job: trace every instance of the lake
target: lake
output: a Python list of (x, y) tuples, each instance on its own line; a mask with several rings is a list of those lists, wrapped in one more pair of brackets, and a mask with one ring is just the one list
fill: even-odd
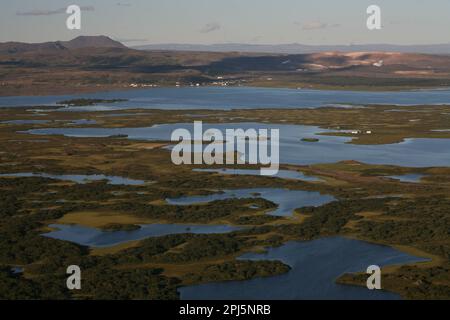
[[(212, 128), (217, 128), (223, 132), (227, 129), (234, 129), (241, 128), (245, 130), (250, 128), (257, 129), (280, 129), (280, 162), (286, 164), (307, 165), (321, 163), (333, 163), (345, 160), (353, 160), (371, 164), (397, 165), (407, 167), (418, 167), (447, 166), (450, 162), (450, 139), (407, 139), (400, 143), (380, 145), (359, 145), (347, 143), (353, 138), (347, 137), (320, 135), (322, 133), (328, 133), (333, 131), (314, 126), (258, 123), (235, 123), (203, 124), (203, 131)], [(147, 140), (170, 141), (171, 133), (176, 129), (183, 128), (193, 132), (193, 123), (179, 123), (175, 124), (162, 124), (149, 127), (133, 128), (54, 128), (29, 130), (24, 132), (40, 135), (63, 135), (71, 137), (105, 137), (123, 135), (134, 140)], [(319, 141), (313, 143), (301, 140), (305, 138), (317, 138)]]
[(332, 299), (368, 300), (385, 299), (400, 299), (400, 295), (380, 290), (369, 290), (364, 287), (341, 285), (336, 284), (335, 280), (344, 273), (365, 271), (369, 265), (382, 266), (415, 262), (426, 261), (422, 258), (412, 256), (389, 247), (341, 237), (333, 237), (303, 242), (289, 242), (278, 248), (269, 248), (267, 252), (262, 254), (250, 253), (243, 255), (238, 259), (255, 261), (272, 260), (278, 260), (290, 266), (291, 270), (287, 274), (265, 278), (259, 278), (246, 281), (235, 281), (216, 283), (211, 283), (179, 288), (181, 299), (188, 300), (271, 300)]
[(320, 206), (336, 200), (333, 196), (328, 195), (324, 195), (318, 192), (270, 188), (252, 188), (248, 189), (243, 189), (225, 190), (219, 193), (202, 196), (191, 196), (178, 198), (166, 199), (167, 203), (174, 205), (189, 205), (201, 203), (206, 203), (214, 201), (230, 199), (255, 198), (262, 198), (277, 204), (277, 209), (276, 209), (267, 213), (270, 215), (277, 216), (292, 216), (295, 209), (303, 207), (316, 206)]
[(0, 121), (0, 124), (11, 124), (18, 125), (35, 124), (45, 124), (51, 122), (47, 120), (29, 120), (23, 119), (25, 120), (16, 120)]
[[(234, 169), (222, 168), (220, 169), (194, 169), (193, 172), (198, 172), (217, 173), (227, 175), (240, 175), (247, 176), (245, 175), (256, 176), (260, 176), (260, 170), (242, 169)], [(322, 179), (312, 176), (307, 176), (300, 172), (291, 170), (279, 170), (277, 174), (272, 176), (277, 178), (286, 179), (305, 181), (316, 182), (323, 181)]]
[(79, 225), (69, 225), (53, 224), (48, 226), (57, 230), (42, 235), (50, 238), (73, 242), (83, 246), (96, 247), (109, 247), (136, 240), (142, 240), (148, 238), (174, 234), (214, 234), (227, 233), (240, 230), (243, 228), (224, 225), (192, 225), (170, 224), (155, 224), (141, 225), (139, 229), (128, 231), (104, 231), (99, 229), (87, 227)]
[(268, 88), (238, 87), (206, 87), (194, 88), (159, 88), (103, 92), (96, 93), (53, 96), (38, 96), (0, 97), (0, 106), (4, 107), (17, 106), (33, 106), (54, 105), (58, 102), (66, 100), (85, 98), (90, 99), (126, 99), (130, 101), (84, 107), (71, 107), (64, 109), (74, 111), (95, 110), (99, 111), (133, 109), (137, 108), (178, 110), (183, 109), (213, 109), (217, 110), (267, 108), (306, 108), (340, 104), (347, 108), (349, 104), (384, 104), (407, 105), (449, 104), (450, 100), (450, 90), (425, 90), (394, 92), (335, 91), (323, 90)]
[(95, 181), (100, 181), (107, 180), (108, 184), (115, 185), (132, 185), (134, 186), (143, 185), (147, 182), (143, 180), (138, 180), (117, 176), (109, 176), (101, 174), (92, 175), (70, 174), (64, 174), (60, 175), (43, 173), (38, 173), (24, 172), (22, 173), (14, 173), (0, 174), (0, 176), (5, 178), (10, 177), (39, 177), (57, 180), (69, 181), (81, 184), (89, 183)]
[(406, 175), (387, 176), (385, 177), (389, 178), (403, 182), (414, 183), (420, 183), (422, 179), (422, 178), (426, 176), (425, 174), (404, 174)]

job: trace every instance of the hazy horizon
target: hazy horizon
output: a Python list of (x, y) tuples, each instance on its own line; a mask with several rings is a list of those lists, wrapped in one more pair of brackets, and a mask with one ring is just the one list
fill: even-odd
[[(225, 2), (214, 0), (192, 0), (188, 1), (172, 0), (126, 0), (122, 1), (90, 0), (66, 1), (44, 0), (37, 2), (29, 0), (20, 0), (2, 4), (2, 10), (0, 14), (0, 42), (14, 41), (35, 43), (59, 40), (66, 41), (81, 35), (106, 35), (129, 46), (152, 44), (195, 44), (199, 45), (224, 44), (282, 45), (289, 44), (319, 45), (384, 44), (405, 45), (446, 44), (450, 42), (450, 38), (443, 30), (450, 29), (450, 2), (443, 0), (435, 0), (431, 2), (399, 0), (394, 2), (385, 0), (346, 0), (338, 2), (329, 0), (304, 1), (290, 0), (269, 1), (265, 0), (248, 0), (244, 1), (232, 0)], [(83, 8), (81, 31), (70, 31), (65, 26), (66, 14), (64, 8), (71, 4), (76, 4)], [(382, 10), (382, 30), (370, 31), (366, 28), (366, 8), (373, 3), (379, 5)]]
[(233, 45), (265, 46), (277, 46), (300, 45), (316, 47), (324, 46), (369, 46), (373, 45), (402, 46), (422, 46), (445, 45), (450, 45), (450, 41), (446, 42), (436, 43), (428, 43), (424, 44), (416, 43), (403, 44), (391, 43), (347, 43), (349, 44), (343, 43), (317, 44), (310, 44), (298, 42), (272, 43), (262, 43), (240, 42), (228, 42), (206, 43), (184, 42), (165, 42), (145, 43), (139, 44), (127, 43), (127, 41), (121, 41), (121, 39), (118, 39), (113, 36), (105, 34), (96, 34), (88, 35), (80, 34), (71, 38), (65, 39), (51, 39), (43, 41), (37, 42), (31, 42), (14, 40), (0, 41), (0, 43), (12, 42), (35, 43), (55, 42), (60, 41), (69, 41), (74, 39), (78, 37), (96, 37), (104, 36), (108, 37), (113, 40), (123, 43), (129, 47), (139, 47), (149, 45), (149, 46), (156, 45), (183, 45), (206, 46)]

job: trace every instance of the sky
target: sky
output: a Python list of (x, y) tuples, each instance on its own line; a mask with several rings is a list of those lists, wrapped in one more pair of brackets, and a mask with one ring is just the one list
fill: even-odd
[[(0, 41), (42, 42), (60, 40), (69, 40), (80, 35), (107, 35), (130, 46), (143, 44), (176, 43), (206, 44), (223, 43), (280, 44), (297, 43), (316, 45), (385, 43), (396, 44), (423, 44), (450, 43), (450, 0), (444, 0), (291, 0), (94, 0), (0, 0)], [(79, 5), (82, 9), (82, 21), (81, 30), (67, 30), (66, 25), (67, 14), (64, 9), (73, 4)], [(381, 7), (382, 30), (368, 30), (366, 24), (367, 17), (366, 8), (373, 4)]]

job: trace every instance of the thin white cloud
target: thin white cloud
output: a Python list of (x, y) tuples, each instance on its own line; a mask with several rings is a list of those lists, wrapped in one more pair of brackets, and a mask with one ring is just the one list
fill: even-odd
[(332, 28), (340, 27), (340, 24), (330, 24), (318, 21), (308, 21), (310, 22), (300, 23), (296, 22), (295, 24), (300, 25), (302, 29), (306, 31), (315, 30), (320, 30)]
[[(66, 12), (66, 8), (58, 8), (60, 9), (48, 10), (40, 10), (36, 9), (28, 11), (18, 11), (15, 15), (22, 16), (47, 16), (61, 14), (65, 14)], [(95, 10), (94, 6), (82, 6), (80, 7), (81, 11), (95, 11)]]
[(127, 3), (119, 2), (115, 5), (123, 7), (131, 7), (132, 5), (131, 3)]
[(212, 23), (208, 23), (199, 31), (202, 33), (208, 33), (216, 31), (220, 29), (221, 29), (221, 25), (219, 23), (215, 22), (210, 22)]

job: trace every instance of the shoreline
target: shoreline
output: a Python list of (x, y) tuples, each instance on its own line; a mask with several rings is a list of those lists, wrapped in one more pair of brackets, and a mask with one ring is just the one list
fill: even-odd
[[(396, 92), (413, 92), (450, 90), (448, 86), (443, 87), (439, 86), (421, 87), (408, 86), (394, 87), (385, 87), (381, 86), (377, 87), (371, 86), (349, 86), (345, 87), (337, 86), (319, 85), (312, 87), (300, 87), (294, 84), (290, 85), (252, 85), (247, 83), (246, 85), (230, 85), (226, 86), (214, 85), (201, 85), (199, 88), (241, 88), (278, 89), (299, 90), (334, 91), (340, 92), (344, 91), (353, 92), (385, 92), (389, 93)], [(88, 94), (92, 94), (109, 93), (117, 91), (145, 90), (154, 89), (173, 89), (198, 88), (194, 86), (187, 86), (159, 85), (152, 88), (141, 87), (117, 86), (111, 85), (113, 86), (106, 86), (101, 88), (97, 87), (74, 87), (76, 90), (67, 89), (67, 86), (54, 88), (50, 87), (46, 88), (36, 88), (32, 90), (32, 94), (26, 94), (25, 92), (21, 94), (16, 94), (0, 91), (0, 98), (25, 97), (61, 96)], [(26, 91), (24, 90), (19, 90), (18, 92)]]

